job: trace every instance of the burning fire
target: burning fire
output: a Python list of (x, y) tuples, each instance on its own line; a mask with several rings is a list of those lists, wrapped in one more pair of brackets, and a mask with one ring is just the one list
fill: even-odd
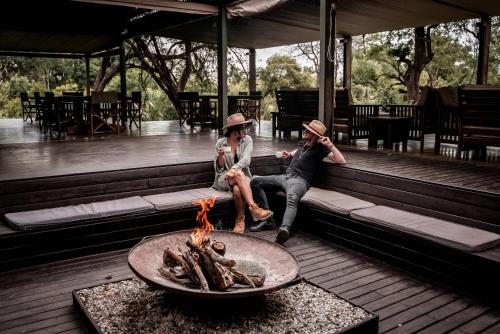
[(203, 199), (195, 200), (191, 203), (201, 206), (201, 208), (197, 214), (196, 220), (199, 224), (199, 226), (195, 228), (191, 235), (191, 239), (195, 245), (200, 246), (204, 239), (205, 235), (214, 229), (213, 225), (209, 222), (207, 214), (214, 206), (216, 198), (215, 197), (210, 199)]

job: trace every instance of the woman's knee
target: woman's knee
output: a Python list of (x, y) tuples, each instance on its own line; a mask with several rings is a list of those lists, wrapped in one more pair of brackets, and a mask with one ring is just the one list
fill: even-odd
[(241, 191), (239, 186), (238, 185), (234, 185), (232, 190), (233, 192), (233, 196), (236, 198), (241, 198)]

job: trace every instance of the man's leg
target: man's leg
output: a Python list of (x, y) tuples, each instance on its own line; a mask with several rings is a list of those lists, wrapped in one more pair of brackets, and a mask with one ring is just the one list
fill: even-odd
[(300, 200), (308, 190), (308, 186), (305, 180), (300, 178), (292, 177), (285, 180), (286, 202), (286, 209), (284, 213), (282, 224), (279, 231), (277, 236), (276, 241), (281, 244), (288, 240), (290, 229), (293, 223), (296, 216), (298, 207)]
[(253, 195), (255, 201), (260, 207), (264, 209), (269, 210), (269, 206), (266, 195), (265, 190), (269, 191), (276, 190), (284, 189), (283, 185), (283, 181), (284, 177), (281, 175), (270, 175), (268, 176), (257, 176), (253, 177), (250, 183)]

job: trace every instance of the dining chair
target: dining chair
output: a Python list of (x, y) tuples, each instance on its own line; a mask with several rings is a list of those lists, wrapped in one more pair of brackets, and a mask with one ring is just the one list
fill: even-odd
[(33, 123), (33, 118), (32, 116), (34, 115), (36, 120), (36, 106), (34, 102), (30, 100), (27, 92), (21, 92), (20, 95), (21, 103), (22, 105), (23, 121), (27, 121), (29, 117), (31, 123)]
[(142, 96), (140, 91), (136, 91), (138, 92), (132, 92), (131, 94), (131, 98), (127, 103), (127, 117), (129, 120), (129, 129), (133, 128), (132, 127), (132, 123), (134, 123), (137, 129), (141, 129), (142, 107)]
[(120, 126), (119, 122), (118, 101), (118, 92), (93, 92), (91, 96), (90, 119), (90, 127), (89, 131), (91, 135), (99, 131), (110, 131), (117, 134), (119, 133)]

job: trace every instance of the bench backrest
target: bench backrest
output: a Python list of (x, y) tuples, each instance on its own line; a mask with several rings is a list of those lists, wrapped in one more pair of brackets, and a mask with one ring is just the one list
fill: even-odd
[(460, 89), (458, 94), (460, 115), (462, 121), (461, 131), (460, 135), (467, 140), (471, 137), (475, 137), (474, 140), (479, 140), (478, 145), (481, 141), (486, 145), (500, 145), (500, 86), (476, 85), (478, 86), (465, 86)]
[(319, 102), (319, 93), (318, 89), (281, 89), (279, 90), (275, 90), (278, 112), (282, 115), (296, 115), (303, 116), (307, 118), (318, 118)]

